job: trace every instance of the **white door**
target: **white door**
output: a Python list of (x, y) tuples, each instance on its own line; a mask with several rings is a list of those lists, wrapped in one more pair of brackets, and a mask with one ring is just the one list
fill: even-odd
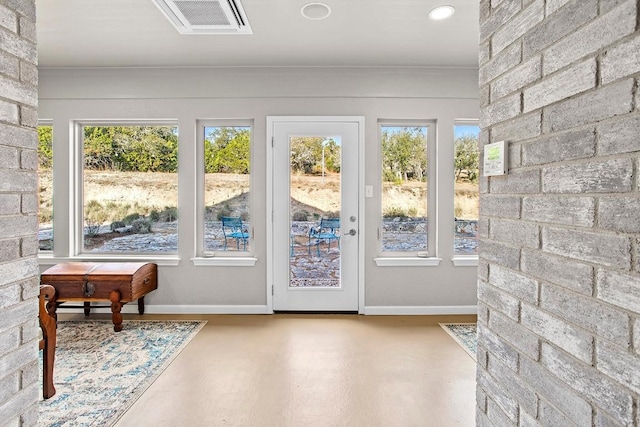
[(359, 151), (363, 129), (363, 118), (317, 117), (268, 118), (269, 133), (272, 137), (271, 159), (272, 163), (271, 197), (272, 219), (270, 238), (271, 247), (272, 305), (274, 311), (357, 311), (359, 307), (359, 225), (362, 220), (359, 216)]

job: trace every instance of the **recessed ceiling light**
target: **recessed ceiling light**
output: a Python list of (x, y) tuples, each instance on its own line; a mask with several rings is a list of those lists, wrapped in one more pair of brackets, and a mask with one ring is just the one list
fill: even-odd
[(440, 6), (435, 8), (430, 11), (428, 15), (430, 19), (435, 20), (441, 20), (446, 19), (450, 17), (455, 13), (455, 8), (452, 6), (446, 5), (444, 6)]
[(312, 20), (321, 20), (326, 18), (330, 15), (331, 11), (330, 7), (324, 3), (315, 2), (306, 4), (301, 8), (301, 14), (306, 18)]

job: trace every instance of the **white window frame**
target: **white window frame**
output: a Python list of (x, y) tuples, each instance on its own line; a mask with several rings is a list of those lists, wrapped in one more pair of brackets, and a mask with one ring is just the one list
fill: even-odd
[[(255, 209), (254, 172), (254, 137), (255, 127), (253, 119), (197, 119), (196, 124), (196, 164), (197, 172), (196, 177), (197, 181), (196, 190), (196, 240), (197, 244), (195, 257), (191, 258), (193, 265), (198, 266), (241, 266), (250, 267), (255, 266), (258, 259), (254, 256), (255, 247), (254, 234)], [(206, 127), (250, 127), (250, 143), (249, 204), (249, 242), (247, 251), (205, 251), (205, 228), (204, 223), (205, 201), (205, 159), (204, 144), (205, 136), (204, 131)]]
[[(70, 168), (70, 178), (73, 203), (69, 218), (70, 224), (70, 255), (69, 260), (79, 261), (83, 260), (92, 261), (139, 261), (156, 262), (160, 265), (177, 265), (179, 261), (179, 248), (174, 252), (107, 252), (93, 253), (84, 251), (84, 193), (83, 189), (84, 183), (84, 127), (89, 126), (170, 126), (178, 128), (178, 120), (174, 119), (122, 119), (94, 120), (88, 119), (72, 121), (73, 148), (71, 152), (73, 168)], [(180, 229), (180, 224), (178, 224), (178, 234)], [(180, 213), (177, 220), (180, 221)]]
[[(453, 252), (452, 262), (455, 267), (475, 267), (479, 265), (479, 259), (478, 254), (471, 254), (455, 253), (455, 232), (454, 230), (454, 241), (452, 242)], [(454, 137), (452, 143), (454, 146), (454, 158), (451, 160), (455, 162), (455, 126), (480, 126), (479, 119), (455, 119), (453, 133)], [(454, 193), (452, 199), (452, 203), (454, 203), (454, 213), (455, 211), (455, 181), (454, 183)]]
[[(377, 256), (374, 260), (377, 266), (384, 267), (427, 266), (431, 267), (439, 265), (442, 259), (438, 257), (437, 212), (437, 204), (438, 200), (437, 193), (438, 161), (437, 156), (438, 152), (437, 148), (438, 144), (437, 125), (436, 120), (422, 119), (396, 119), (390, 120), (382, 119), (377, 122), (378, 130), (378, 167), (379, 197), (377, 226), (378, 234)], [(400, 252), (382, 251), (381, 247), (383, 230), (382, 201), (383, 178), (382, 173), (382, 139), (383, 127), (427, 127), (427, 169), (428, 173), (427, 184), (427, 251), (404, 251)]]

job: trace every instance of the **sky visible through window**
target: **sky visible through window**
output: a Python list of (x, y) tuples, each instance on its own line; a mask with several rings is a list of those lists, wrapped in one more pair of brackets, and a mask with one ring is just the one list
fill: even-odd
[[(454, 139), (456, 139), (468, 135), (478, 138), (480, 130), (479, 126), (469, 124), (471, 125), (456, 125), (454, 128)], [(384, 126), (384, 130), (391, 133), (398, 133), (404, 131), (408, 127), (412, 126)]]
[(480, 130), (479, 125), (455, 125), (454, 128), (454, 139), (456, 139), (468, 135), (478, 138)]

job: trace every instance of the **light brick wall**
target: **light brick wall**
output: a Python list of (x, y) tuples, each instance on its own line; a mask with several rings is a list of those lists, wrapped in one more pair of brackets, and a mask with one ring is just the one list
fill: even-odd
[(35, 0), (0, 0), (0, 426), (37, 426), (37, 402), (39, 396), (37, 298), (38, 293), (37, 236), (37, 104), (37, 55), (35, 33)]
[(479, 284), (477, 399), (477, 425), (482, 426), (640, 426), (640, 21), (638, 0), (480, 0), (480, 53), (481, 145), (502, 140), (509, 141), (509, 175), (481, 179), (481, 232)]

